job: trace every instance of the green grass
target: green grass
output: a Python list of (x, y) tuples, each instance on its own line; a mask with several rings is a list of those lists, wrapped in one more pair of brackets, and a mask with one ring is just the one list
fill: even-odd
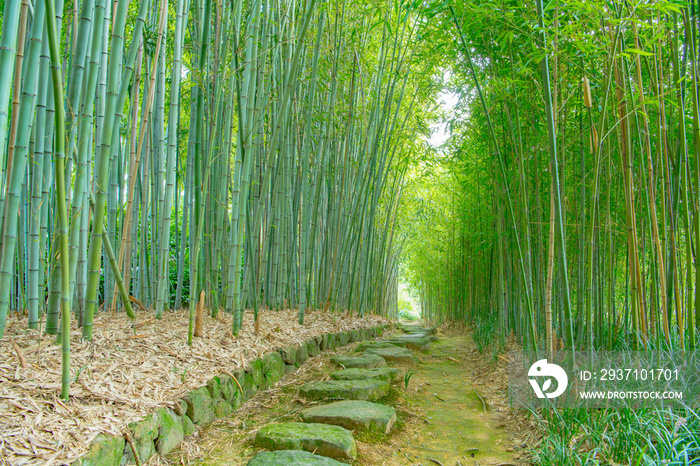
[[(533, 464), (545, 466), (595, 465), (666, 466), (700, 466), (700, 413), (694, 404), (694, 408), (651, 408), (635, 409), (628, 407), (617, 409), (570, 409), (562, 410), (554, 408), (531, 412), (543, 433), (542, 443), (529, 449)], [(472, 323), (473, 338), (480, 354), (491, 348), (497, 355), (498, 349), (495, 324), (487, 318), (476, 318)], [(680, 348), (681, 344), (676, 336), (668, 344), (660, 334), (646, 341), (647, 350), (664, 352)], [(632, 332), (616, 332), (612, 341), (612, 351), (633, 351), (635, 338)], [(607, 342), (607, 335), (603, 335), (600, 343)]]
[(376, 400), (374, 402), (379, 404), (395, 406), (400, 400), (401, 398), (401, 392), (392, 386), (390, 386), (387, 394)]
[(700, 418), (697, 412), (691, 409), (677, 410), (653, 408), (634, 409), (632, 408), (595, 410), (579, 409), (558, 410), (550, 409), (534, 414), (545, 431), (541, 445), (531, 450), (534, 465), (595, 465), (624, 464), (646, 466), (663, 464), (671, 466), (700, 465)]

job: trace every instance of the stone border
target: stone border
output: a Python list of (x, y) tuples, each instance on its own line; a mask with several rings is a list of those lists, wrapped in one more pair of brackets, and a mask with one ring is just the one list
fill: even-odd
[(282, 348), (249, 362), (246, 370), (240, 369), (215, 376), (204, 386), (190, 392), (174, 409), (160, 408), (143, 419), (128, 425), (129, 431), (122, 437), (99, 435), (91, 443), (89, 452), (74, 462), (71, 466), (119, 466), (135, 463), (134, 452), (138, 455), (140, 462), (145, 462), (155, 454), (166, 455), (183, 441), (184, 437), (195, 432), (198, 426), (205, 426), (217, 419), (228, 416), (259, 391), (269, 389), (288, 372), (294, 371), (310, 357), (351, 343), (379, 337), (389, 325), (385, 324), (378, 326), (315, 336), (298, 345)]

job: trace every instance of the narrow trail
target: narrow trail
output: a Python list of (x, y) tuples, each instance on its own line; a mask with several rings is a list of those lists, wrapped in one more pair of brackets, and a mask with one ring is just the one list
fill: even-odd
[(522, 464), (517, 461), (512, 439), (507, 429), (511, 420), (504, 393), (496, 390), (495, 380), (483, 380), (477, 386), (473, 383), (477, 370), (472, 359), (474, 347), (471, 337), (461, 335), (445, 336), (433, 345), (433, 353), (423, 358), (422, 364), (417, 366), (415, 375), (410, 379), (407, 399), (422, 413), (423, 425), (408, 434), (404, 444), (399, 446), (409, 457), (411, 461), (395, 464), (413, 464), (426, 459), (433, 464), (438, 464), (430, 460), (442, 462), (445, 466), (460, 463), (464, 465), (489, 465)]
[[(524, 453), (518, 450), (533, 436), (529, 422), (510, 413), (506, 396), (507, 373), (501, 363), (495, 367), (478, 354), (470, 336), (456, 332), (439, 333), (439, 341), (433, 341), (429, 351), (412, 350), (417, 364), (389, 363), (390, 367), (400, 368), (402, 372), (391, 385), (388, 393), (374, 402), (394, 407), (397, 419), (390, 433), (353, 432), (357, 448), (357, 458), (350, 464), (371, 465), (516, 466), (530, 464), (520, 459)], [(295, 372), (286, 375), (275, 388), (259, 393), (229, 418), (217, 421), (168, 457), (169, 464), (244, 465), (261, 449), (253, 444), (259, 430), (272, 423), (301, 422), (300, 410), (325, 403), (306, 400), (298, 394), (303, 383), (328, 379), (328, 374), (339, 368), (329, 360), (334, 353), (328, 352), (309, 360)], [(334, 354), (357, 356), (356, 345), (351, 345)]]

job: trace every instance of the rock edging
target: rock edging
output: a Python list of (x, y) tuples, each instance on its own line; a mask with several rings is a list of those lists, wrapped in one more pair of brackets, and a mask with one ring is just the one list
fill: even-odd
[(92, 441), (88, 452), (72, 464), (72, 466), (119, 466), (135, 463), (135, 453), (143, 463), (156, 453), (164, 456), (180, 444), (186, 436), (195, 432), (197, 427), (209, 424), (218, 418), (228, 416), (259, 391), (270, 388), (288, 372), (295, 370), (310, 357), (351, 343), (379, 337), (388, 325), (372, 327), (319, 335), (308, 339), (301, 344), (282, 348), (249, 362), (245, 370), (241, 369), (215, 376), (204, 386), (190, 392), (174, 409), (160, 408), (140, 421), (129, 424), (129, 431), (123, 438), (101, 434)]

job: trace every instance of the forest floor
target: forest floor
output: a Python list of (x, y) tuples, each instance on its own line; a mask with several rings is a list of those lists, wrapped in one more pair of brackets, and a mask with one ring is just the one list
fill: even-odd
[[(494, 360), (491, 354), (479, 354), (471, 337), (462, 329), (442, 329), (439, 342), (433, 342), (429, 353), (414, 352), (420, 361), (415, 366), (403, 365), (396, 366), (412, 374), (406, 387), (404, 377), (400, 377), (387, 396), (377, 402), (394, 406), (398, 419), (391, 433), (385, 436), (359, 433), (355, 435), (358, 451), (357, 465), (409, 465), (516, 466), (529, 464), (526, 447), (539, 444), (539, 436), (531, 419), (510, 410), (507, 395), (507, 364), (504, 357)], [(322, 354), (309, 360), (297, 372), (287, 375), (272, 389), (259, 393), (229, 418), (219, 420), (184, 443), (166, 459), (152, 459), (153, 464), (243, 465), (260, 450), (252, 444), (258, 430), (269, 423), (299, 421), (299, 411), (315, 403), (309, 403), (298, 396), (299, 386), (305, 382), (326, 379), (328, 372), (337, 368), (330, 361), (331, 354)], [(340, 353), (352, 353), (356, 343), (343, 349)]]
[(60, 401), (61, 347), (55, 344), (56, 336), (26, 328), (26, 318), (13, 314), (9, 317), (5, 337), (0, 340), (0, 464), (25, 465), (49, 465), (70, 463), (87, 451), (92, 440), (100, 433), (121, 436), (128, 422), (137, 421), (162, 406), (173, 406), (190, 391), (204, 385), (213, 376), (245, 366), (247, 362), (278, 348), (295, 345), (314, 335), (374, 326), (387, 320), (372, 314), (361, 318), (342, 313), (307, 312), (304, 326), (297, 324), (297, 310), (261, 311), (258, 335), (253, 332), (252, 311), (245, 314), (243, 329), (237, 337), (231, 333), (231, 316), (222, 312), (215, 318), (205, 317), (203, 338), (195, 338), (192, 346), (187, 345), (188, 311), (166, 311), (161, 320), (155, 320), (153, 310), (139, 309), (133, 322), (123, 313), (102, 312), (95, 317), (93, 341), (81, 340), (81, 330), (73, 323), (71, 330), (71, 384), (69, 401)]

